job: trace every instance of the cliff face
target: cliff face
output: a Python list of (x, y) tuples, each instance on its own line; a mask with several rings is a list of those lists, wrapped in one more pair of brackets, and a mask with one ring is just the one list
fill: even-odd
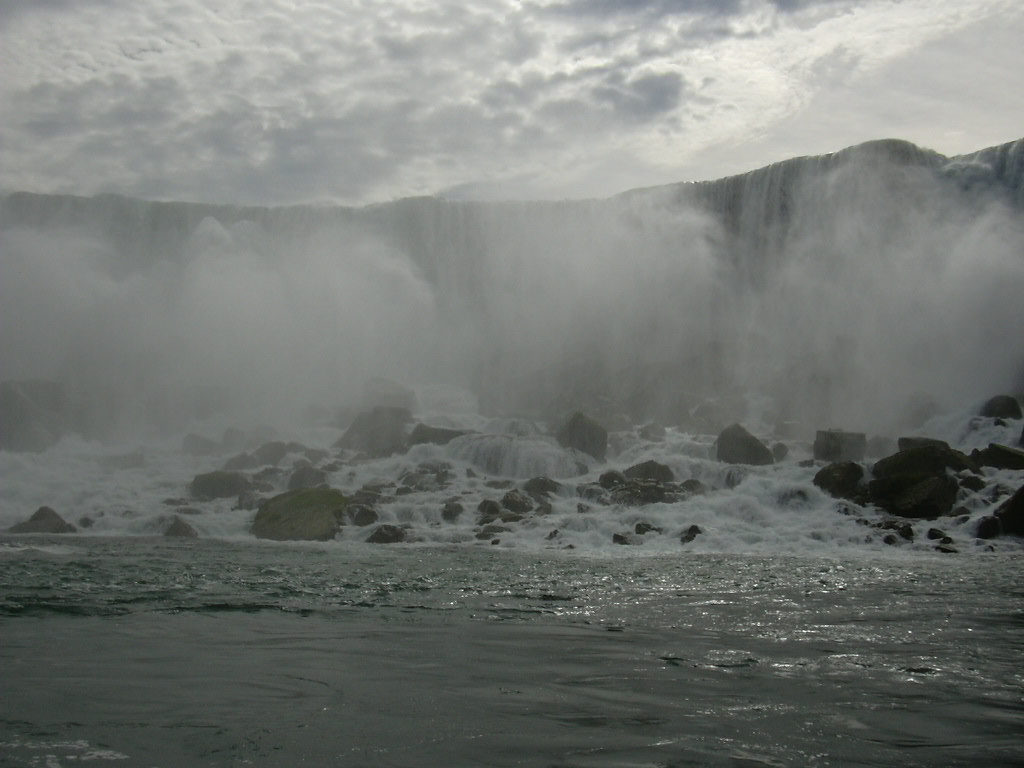
[(1024, 326), (1015, 308), (1024, 282), (1020, 220), (1024, 209), (1024, 139), (951, 159), (897, 140), (865, 143), (827, 156), (796, 158), (731, 178), (630, 191), (609, 199), (552, 203), (489, 203), (417, 198), (359, 208), (297, 206), (270, 208), (145, 201), (109, 195), (91, 198), (15, 193), (0, 200), (0, 255), (4, 257), (2, 354), (13, 379), (52, 379), (74, 384), (73, 401), (91, 402), (102, 389), (105, 408), (146, 395), (137, 410), (173, 422), (182, 402), (228, 404), (238, 391), (324, 402), (371, 376), (383, 375), (413, 384), (438, 380), (470, 389), (489, 411), (550, 416), (582, 406), (679, 424), (711, 402), (734, 418), (755, 391), (771, 402), (764, 419), (813, 421), (815, 426), (859, 426), (867, 407), (877, 410), (871, 423), (885, 423), (913, 393), (949, 398), (980, 397), (1015, 385), (1024, 352), (1011, 329)]

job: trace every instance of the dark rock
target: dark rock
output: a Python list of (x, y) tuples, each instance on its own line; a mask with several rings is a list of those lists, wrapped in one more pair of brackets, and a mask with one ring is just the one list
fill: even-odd
[(224, 471), (235, 472), (257, 468), (260, 464), (251, 454), (245, 453), (240, 453), (228, 459), (223, 466)]
[(361, 503), (349, 503), (345, 509), (342, 518), (342, 523), (349, 524), (359, 527), (365, 527), (378, 522), (379, 518), (378, 512), (372, 506)]
[(526, 481), (523, 485), (523, 491), (536, 498), (549, 496), (559, 493), (562, 487), (559, 483), (547, 477), (541, 476)]
[(411, 412), (416, 410), (417, 404), (417, 397), (413, 390), (392, 380), (381, 377), (372, 377), (364, 385), (360, 404), (361, 410), (368, 411), (378, 407), (391, 407), (400, 408)]
[(674, 474), (669, 467), (656, 461), (650, 460), (632, 466), (623, 471), (623, 475), (627, 478), (632, 479), (649, 480), (664, 483), (669, 483), (675, 480)]
[(409, 437), (408, 442), (410, 446), (424, 444), (428, 444), (445, 445), (454, 439), (469, 433), (464, 430), (460, 430), (429, 426), (419, 422), (413, 429)]
[(979, 412), (980, 416), (989, 418), (1008, 419), (1019, 419), (1024, 418), (1020, 405), (1017, 399), (1010, 395), (996, 395), (984, 403)]
[(91, 528), (95, 523), (95, 522), (91, 517), (87, 516), (82, 516), (78, 521), (78, 526), (85, 529)]
[(314, 488), (327, 482), (327, 475), (323, 470), (316, 468), (309, 464), (303, 463), (296, 468), (288, 479), (288, 490), (294, 490), (306, 488)]
[(962, 488), (975, 492), (979, 492), (985, 488), (987, 484), (984, 478), (974, 474), (967, 473), (961, 476), (959, 481)]
[(680, 484), (680, 490), (689, 495), (701, 495), (707, 493), (709, 489), (702, 481), (694, 478), (691, 478), (684, 481)]
[(222, 470), (196, 475), (190, 486), (190, 493), (194, 498), (205, 500), (237, 496), (252, 489), (252, 484), (249, 478), (242, 473)]
[(556, 434), (556, 438), (560, 445), (567, 448), (573, 448), (591, 456), (599, 461), (604, 461), (607, 449), (608, 433), (605, 428), (592, 419), (580, 412), (575, 412), (563, 425)]
[(1010, 498), (1001, 504), (993, 514), (980, 520), (976, 534), (977, 538), (991, 538), (1000, 535), (1024, 536), (1024, 486), (1020, 487)]
[(413, 419), (408, 408), (390, 406), (377, 406), (371, 411), (359, 413), (342, 437), (335, 443), (334, 448), (358, 451), (376, 458), (384, 457), (404, 451), (407, 445), (406, 426)]
[(777, 463), (784, 461), (788, 457), (789, 449), (784, 443), (779, 442), (771, 446), (771, 452), (774, 462)]
[(618, 470), (608, 470), (600, 475), (598, 481), (598, 485), (605, 490), (611, 490), (626, 484), (628, 481), (624, 473)]
[(33, 533), (54, 534), (71, 533), (76, 531), (76, 527), (68, 523), (55, 511), (47, 506), (43, 506), (36, 510), (31, 517), (24, 521), (8, 528), (8, 533)]
[(442, 507), (441, 513), (442, 519), (448, 522), (455, 522), (461, 515), (464, 511), (464, 507), (459, 501), (453, 500), (448, 500)]
[(933, 527), (928, 529), (926, 535), (929, 540), (938, 540), (943, 539), (947, 537), (945, 532), (939, 529)]
[(496, 520), (501, 518), (502, 512), (501, 508), (498, 502), (492, 499), (484, 499), (478, 504), (477, 509), (478, 514), (477, 523), (480, 525), (486, 525)]
[(435, 492), (443, 490), (449, 486), (454, 478), (454, 474), (452, 466), (446, 462), (433, 461), (421, 463), (414, 469), (403, 473), (399, 479), (399, 487), (396, 492), (399, 495), (422, 492)]
[(681, 544), (686, 544), (691, 542), (699, 535), (703, 533), (702, 529), (696, 525), (691, 525), (682, 533), (680, 538)]
[(398, 526), (387, 524), (380, 524), (370, 535), (366, 540), (367, 543), (384, 544), (398, 543), (404, 541), (406, 537), (406, 533), (404, 529)]
[(517, 513), (526, 513), (531, 511), (534, 505), (530, 497), (521, 491), (514, 489), (509, 491), (502, 497), (501, 506), (509, 511)]
[(548, 533), (545, 537), (546, 540), (553, 540), (558, 537), (560, 533), (559, 529), (554, 529)]
[(270, 441), (263, 444), (250, 454), (258, 467), (266, 465), (277, 466), (289, 452), (293, 452), (297, 448), (301, 450), (302, 446), (292, 446), (282, 441)]
[(757, 438), (751, 434), (739, 424), (733, 424), (720, 433), (716, 442), (716, 456), (719, 461), (733, 464), (766, 465), (774, 463), (771, 451)]
[(326, 541), (334, 538), (337, 533), (349, 500), (338, 490), (325, 488), (311, 488), (288, 491), (265, 501), (260, 507), (251, 526), (251, 533), (259, 538), (279, 540), (311, 540)]
[(68, 429), (66, 414), (67, 409), (66, 396), (63, 386), (57, 382), (45, 380), (26, 380), (22, 381), (7, 381), (0, 383), (0, 450), (39, 452), (51, 447)]
[(666, 430), (664, 426), (655, 422), (651, 422), (644, 425), (640, 428), (638, 433), (641, 438), (654, 442), (660, 442), (664, 440), (666, 435)]
[(616, 487), (610, 494), (610, 499), (612, 503), (628, 506), (642, 506), (650, 504), (675, 501), (681, 499), (684, 494), (680, 493), (677, 487), (671, 484), (639, 480), (628, 480), (626, 484)]
[(193, 538), (198, 538), (199, 534), (191, 525), (177, 516), (174, 516), (173, 520), (163, 534), (166, 537)]
[(991, 443), (987, 448), (971, 452), (970, 459), (979, 465), (1001, 469), (1018, 470), (1024, 470), (1024, 451), (1018, 448), (995, 443)]
[(864, 433), (835, 430), (823, 430), (817, 432), (813, 447), (813, 455), (816, 460), (830, 462), (853, 462), (864, 461), (867, 449), (867, 439)]
[(222, 445), (218, 442), (208, 438), (193, 433), (189, 433), (184, 436), (182, 440), (182, 452), (194, 456), (207, 456), (219, 454), (222, 449)]
[(957, 472), (967, 470), (980, 475), (980, 468), (965, 455), (941, 441), (918, 438), (900, 438), (901, 451), (875, 462), (872, 472), (875, 478), (885, 478), (900, 475), (915, 475), (921, 477), (944, 475), (948, 469)]
[(890, 477), (872, 480), (869, 485), (872, 501), (890, 513), (904, 518), (931, 519), (948, 515), (953, 509), (959, 486), (954, 477), (946, 475), (935, 476), (918, 479), (911, 475), (896, 475)]
[(864, 470), (861, 465), (852, 461), (832, 463), (817, 472), (813, 479), (813, 484), (826, 493), (834, 497), (862, 503), (866, 500), (866, 489), (863, 485)]
[(648, 533), (656, 533), (660, 534), (664, 531), (662, 529), (650, 523), (644, 522), (637, 522), (634, 527), (634, 531), (636, 535), (645, 535)]
[(614, 533), (612, 539), (613, 543), (620, 545), (635, 545), (640, 543), (632, 534), (624, 533)]

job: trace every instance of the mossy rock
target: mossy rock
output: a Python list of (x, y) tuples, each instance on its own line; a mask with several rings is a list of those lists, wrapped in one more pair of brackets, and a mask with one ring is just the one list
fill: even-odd
[(308, 540), (325, 541), (333, 539), (338, 531), (348, 500), (339, 490), (326, 488), (310, 488), (289, 491), (269, 499), (260, 506), (250, 530), (252, 534), (258, 538), (278, 540)]

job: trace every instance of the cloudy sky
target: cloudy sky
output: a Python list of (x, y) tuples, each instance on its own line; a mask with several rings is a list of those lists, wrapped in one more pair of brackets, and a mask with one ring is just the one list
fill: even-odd
[(1024, 108), (1019, 79), (1024, 67), (1024, 5), (1017, 0), (217, 0), (0, 0), (0, 189), (87, 194), (114, 192), (151, 198), (270, 204), (324, 201), (359, 204), (424, 194), (479, 198), (597, 197), (640, 186), (720, 177), (800, 154), (818, 154), (872, 138), (900, 137), (951, 155), (1024, 137)]

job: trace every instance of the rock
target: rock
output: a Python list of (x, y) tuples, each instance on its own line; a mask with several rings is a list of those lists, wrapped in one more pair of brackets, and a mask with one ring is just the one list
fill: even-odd
[(653, 460), (649, 460), (632, 466), (623, 471), (623, 475), (627, 478), (632, 479), (649, 480), (664, 483), (669, 483), (675, 480), (674, 474), (669, 467)]
[(502, 507), (512, 512), (523, 514), (532, 511), (534, 505), (531, 499), (528, 495), (517, 489), (514, 489), (507, 492), (502, 498), (500, 503)]
[(277, 466), (290, 451), (289, 445), (281, 441), (270, 441), (263, 444), (258, 448), (252, 452), (251, 457), (257, 467), (267, 465)]
[(771, 452), (774, 462), (777, 463), (784, 461), (789, 455), (789, 450), (788, 446), (780, 442), (778, 442), (771, 446)]
[(492, 499), (484, 499), (478, 504), (477, 509), (478, 515), (477, 524), (484, 526), (501, 518), (502, 513), (501, 508), (498, 502)]
[(995, 443), (991, 443), (986, 449), (976, 450), (971, 453), (970, 459), (980, 465), (999, 469), (1024, 470), (1024, 451), (1018, 448)]
[(347, 449), (365, 453), (371, 457), (380, 458), (405, 451), (407, 445), (406, 426), (412, 419), (409, 409), (395, 406), (377, 406), (371, 411), (362, 412), (357, 416), (344, 434), (334, 445), (334, 449)]
[(198, 538), (199, 535), (196, 529), (176, 515), (168, 527), (163, 534), (166, 537), (191, 538)]
[(396, 495), (406, 495), (410, 493), (429, 492), (435, 492), (443, 490), (449, 486), (454, 478), (454, 473), (451, 465), (446, 462), (433, 461), (420, 463), (415, 469), (407, 471), (400, 476)]
[(415, 411), (417, 406), (417, 397), (413, 390), (392, 380), (381, 377), (373, 377), (365, 382), (360, 402), (361, 410), (369, 411), (379, 407), (388, 407), (404, 409), (410, 412)]
[(398, 543), (404, 541), (406, 537), (406, 533), (404, 529), (398, 526), (387, 524), (381, 524), (374, 530), (366, 540), (367, 543), (384, 544)]
[(683, 545), (691, 542), (699, 535), (703, 533), (702, 529), (696, 525), (690, 525), (681, 535), (680, 540)]
[(349, 502), (342, 517), (342, 523), (349, 524), (359, 527), (365, 527), (376, 523), (379, 519), (379, 514), (372, 506), (362, 503), (353, 503)]
[(326, 541), (334, 538), (346, 511), (348, 500), (339, 490), (326, 488), (311, 488), (288, 491), (266, 500), (257, 512), (250, 530), (258, 538), (278, 540), (309, 540)]
[(437, 427), (433, 427), (420, 423), (413, 428), (409, 437), (408, 442), (410, 446), (424, 444), (428, 444), (445, 445), (454, 439), (470, 433), (465, 430), (460, 430)]
[(625, 533), (614, 533), (612, 539), (613, 543), (620, 545), (635, 545), (641, 543), (633, 534)]
[(205, 500), (238, 496), (252, 489), (252, 483), (244, 474), (237, 472), (220, 470), (195, 476), (190, 486), (190, 493), (194, 498)]
[(833, 497), (850, 500), (859, 503), (864, 503), (867, 495), (866, 490), (862, 483), (864, 476), (864, 470), (861, 465), (852, 461), (831, 463), (818, 471), (812, 481), (814, 485)]
[(774, 463), (771, 451), (760, 441), (739, 424), (732, 424), (720, 433), (716, 442), (716, 456), (719, 461), (734, 464), (765, 465)]
[(950, 447), (945, 443), (937, 440), (900, 438), (899, 442), (901, 449), (897, 453), (879, 460), (874, 465), (872, 471), (875, 478), (886, 478), (898, 475), (915, 475), (921, 477), (944, 475), (947, 469), (956, 472), (967, 470), (980, 475), (979, 467), (964, 454)]
[(863, 461), (867, 450), (867, 439), (865, 433), (853, 432), (847, 432), (840, 430), (823, 430), (817, 432), (813, 448), (814, 459), (829, 462), (852, 462)]
[(1017, 399), (1010, 395), (996, 395), (984, 403), (979, 411), (980, 416), (989, 418), (1010, 419), (1019, 419), (1024, 418), (1020, 405)]
[(662, 529), (647, 522), (637, 522), (634, 527), (634, 533), (637, 535), (645, 535), (648, 533), (655, 533), (662, 534)]
[(523, 485), (523, 491), (536, 498), (545, 497), (559, 493), (562, 487), (559, 483), (545, 476), (539, 476), (526, 481)]
[(21, 381), (5, 381), (0, 384), (0, 450), (39, 452), (45, 450), (55, 443), (67, 430), (66, 415), (67, 407), (65, 390), (59, 382), (45, 380), (25, 380)]
[(998, 507), (994, 514), (981, 519), (975, 535), (979, 538), (993, 538), (1000, 535), (1010, 535), (1024, 537), (1024, 486), (1021, 486), (1012, 496)]
[(461, 515), (465, 511), (463, 506), (458, 500), (448, 500), (442, 507), (441, 514), (444, 521), (451, 523), (455, 522)]
[(293, 472), (289, 478), (287, 486), (289, 490), (294, 490), (308, 488), (313, 488), (326, 483), (327, 479), (326, 472), (307, 463), (301, 463)]
[(680, 483), (680, 490), (689, 496), (696, 495), (701, 495), (707, 493), (709, 489), (703, 482), (695, 478), (691, 478)]
[(582, 413), (577, 411), (570, 416), (556, 434), (557, 441), (563, 447), (576, 449), (600, 461), (604, 461), (607, 449), (608, 433), (606, 429), (595, 421)]
[(642, 506), (650, 504), (677, 501), (684, 496), (674, 484), (630, 479), (625, 484), (612, 489), (610, 496), (610, 502), (626, 506)]
[(646, 440), (654, 442), (660, 442), (664, 440), (666, 436), (666, 430), (664, 426), (655, 422), (651, 422), (644, 425), (640, 428), (638, 433), (640, 437)]
[(628, 479), (625, 477), (624, 473), (618, 470), (608, 470), (600, 475), (598, 481), (598, 485), (605, 490), (610, 490), (624, 485), (628, 483)]
[(209, 456), (219, 454), (222, 449), (221, 443), (194, 433), (190, 433), (183, 436), (181, 449), (183, 453), (194, 456)]
[(27, 533), (54, 534), (71, 533), (76, 531), (75, 526), (66, 522), (56, 511), (46, 506), (42, 506), (33, 513), (31, 517), (24, 521), (8, 528), (8, 533)]
[(947, 515), (952, 511), (959, 488), (956, 479), (948, 475), (939, 475), (918, 479), (911, 475), (896, 475), (891, 477), (872, 480), (869, 484), (872, 502), (898, 517), (932, 519)]

